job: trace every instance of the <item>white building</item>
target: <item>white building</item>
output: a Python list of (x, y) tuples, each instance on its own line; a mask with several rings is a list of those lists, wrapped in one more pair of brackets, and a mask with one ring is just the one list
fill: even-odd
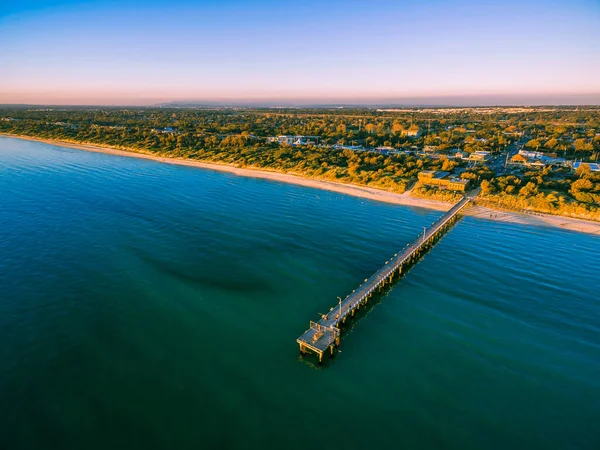
[(320, 136), (316, 136), (286, 135), (282, 135), (275, 137), (268, 137), (266, 142), (276, 142), (280, 144), (292, 145), (303, 145), (316, 144), (320, 138)]
[(396, 151), (397, 150), (392, 147), (386, 146), (381, 146), (374, 148), (374, 151), (384, 154), (386, 154), (395, 153)]
[(470, 155), (469, 160), (474, 161), (488, 161), (491, 157), (491, 153), (487, 151), (476, 151)]
[(407, 130), (403, 130), (401, 134), (404, 136), (411, 137), (417, 137), (417, 138), (421, 136), (421, 132), (420, 129), (411, 129)]
[(591, 163), (579, 162), (575, 162), (573, 165), (573, 169), (576, 170), (583, 164), (587, 164), (592, 172), (600, 172), (600, 163)]
[(527, 158), (534, 159), (541, 159), (544, 155), (542, 152), (534, 151), (523, 150), (519, 150), (519, 154)]

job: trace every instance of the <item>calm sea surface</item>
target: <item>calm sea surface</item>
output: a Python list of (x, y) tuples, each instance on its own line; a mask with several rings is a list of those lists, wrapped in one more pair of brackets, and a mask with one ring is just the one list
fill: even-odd
[(563, 231), (465, 218), (401, 281), (344, 336), (336, 360), (315, 368), (314, 359), (300, 359), (295, 339), (316, 319), (413, 238), (441, 213), (377, 203), (329, 192), (210, 171), (88, 152), (0, 137), (0, 449), (203, 449), (207, 448), (284, 449), (333, 448), (360, 449), (600, 449), (600, 237)]

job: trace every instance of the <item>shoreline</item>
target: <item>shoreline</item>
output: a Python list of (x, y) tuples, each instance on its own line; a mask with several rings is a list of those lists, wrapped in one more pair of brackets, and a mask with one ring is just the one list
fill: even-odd
[[(168, 158), (157, 156), (147, 153), (124, 150), (112, 147), (88, 144), (82, 144), (64, 141), (0, 133), (0, 137), (5, 137), (49, 144), (86, 151), (113, 155), (151, 160), (164, 163), (198, 168), (230, 173), (239, 176), (263, 179), (330, 191), (367, 199), (398, 205), (443, 211), (447, 211), (452, 205), (444, 202), (411, 196), (409, 191), (400, 194), (369, 187), (313, 179), (293, 174), (270, 171), (256, 168), (240, 168), (235, 166), (215, 163), (210, 163), (180, 158)], [(464, 215), (496, 221), (524, 224), (538, 226), (547, 226), (596, 235), (600, 235), (600, 223), (582, 219), (538, 213), (531, 215), (480, 206), (476, 206), (472, 211), (467, 211)]]
[(151, 160), (164, 163), (205, 169), (231, 173), (239, 176), (271, 180), (346, 194), (356, 197), (369, 199), (394, 204), (446, 211), (450, 208), (451, 204), (439, 201), (414, 197), (410, 195), (410, 191), (400, 194), (369, 187), (308, 178), (303, 176), (254, 168), (242, 168), (230, 165), (198, 161), (180, 158), (169, 158), (157, 156), (147, 153), (124, 150), (113, 147), (107, 147), (89, 144), (81, 144), (63, 141), (0, 133), (0, 137), (5, 137), (38, 142), (81, 150), (114, 155)]

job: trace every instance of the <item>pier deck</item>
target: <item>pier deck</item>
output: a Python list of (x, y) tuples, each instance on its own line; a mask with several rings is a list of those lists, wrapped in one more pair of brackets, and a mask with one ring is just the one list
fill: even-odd
[(471, 199), (468, 197), (464, 197), (446, 213), (432, 224), (420, 237), (397, 254), (355, 290), (333, 308), (317, 322), (311, 322), (308, 330), (297, 339), (301, 352), (312, 351), (318, 354), (320, 362), (324, 353), (329, 349), (332, 355), (335, 346), (339, 345), (340, 337), (339, 325), (345, 322), (348, 316), (353, 316), (368, 300), (376, 291), (392, 280), (395, 273), (401, 274), (403, 267), (417, 260), (426, 249), (433, 245), (434, 241), (453, 223), (460, 211), (468, 205)]

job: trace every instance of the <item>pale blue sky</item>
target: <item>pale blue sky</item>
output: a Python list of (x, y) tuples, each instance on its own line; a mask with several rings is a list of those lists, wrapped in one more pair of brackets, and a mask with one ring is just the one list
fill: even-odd
[(325, 1), (218, 1), (172, 2), (92, 1), (87, 2), (6, 0), (0, 6), (0, 103), (125, 104), (143, 104), (183, 100), (315, 102), (360, 102), (399, 103), (424, 99), (452, 104), (452, 98), (481, 103), (566, 103), (594, 103), (600, 100), (600, 0), (447, 1)]

